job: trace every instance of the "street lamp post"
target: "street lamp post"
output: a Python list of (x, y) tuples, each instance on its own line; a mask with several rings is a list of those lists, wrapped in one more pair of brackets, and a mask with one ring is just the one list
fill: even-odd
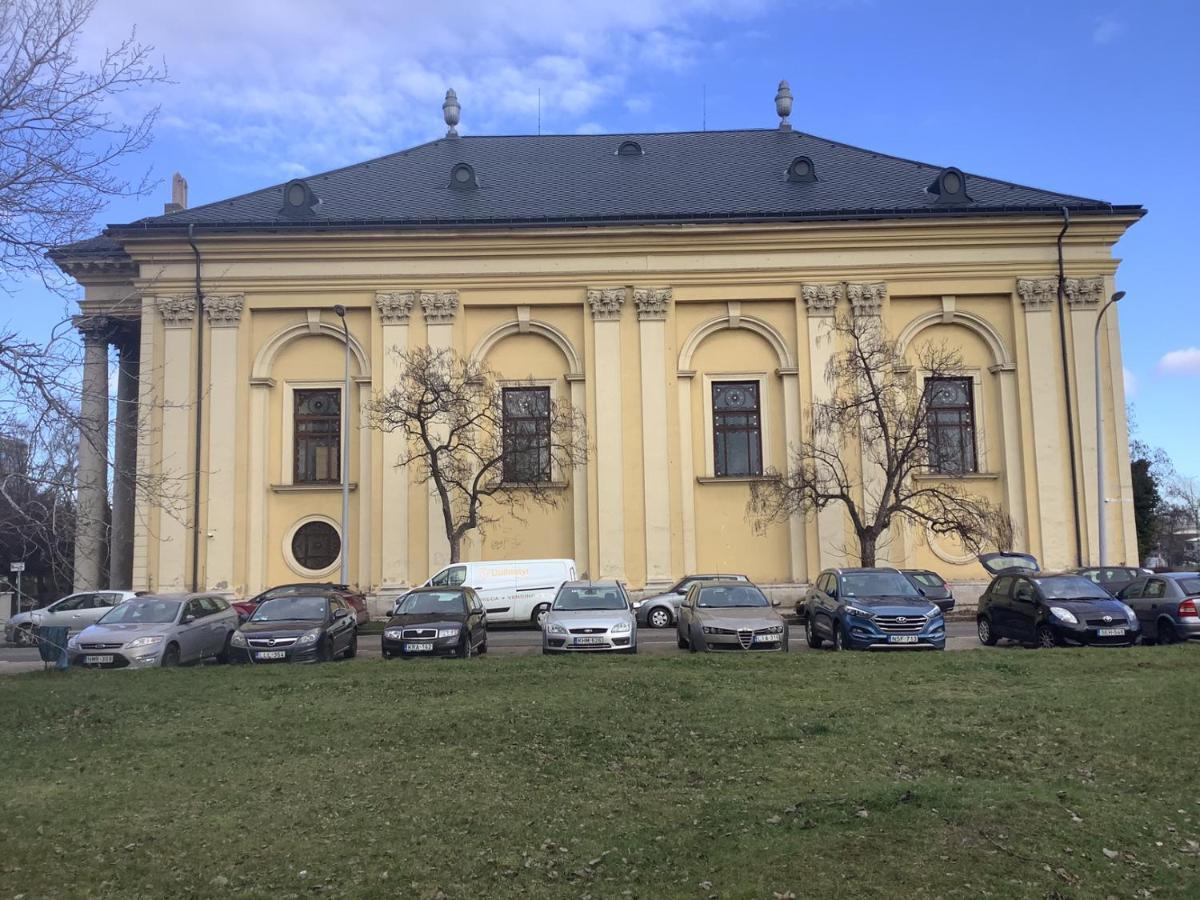
[(349, 585), (348, 570), (349, 545), (348, 541), (349, 521), (349, 432), (350, 420), (349, 416), (350, 400), (350, 340), (346, 316), (346, 308), (340, 303), (334, 306), (334, 313), (341, 319), (344, 335), (344, 374), (341, 425), (341, 449), (340, 458), (342, 499), (341, 514), (341, 552), (340, 583)]
[(1104, 315), (1108, 308), (1122, 299), (1125, 295), (1125, 291), (1118, 291), (1101, 307), (1096, 320), (1094, 331), (1096, 426), (1097, 503), (1099, 508), (1098, 529), (1098, 557), (1096, 562), (1097, 566), (1104, 566), (1106, 561), (1106, 547), (1107, 537), (1104, 474), (1103, 404), (1101, 393), (1102, 385), (1100, 347), (1100, 326)]

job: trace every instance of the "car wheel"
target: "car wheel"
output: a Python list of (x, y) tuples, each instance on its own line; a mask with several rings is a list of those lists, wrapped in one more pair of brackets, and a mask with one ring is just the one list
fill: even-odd
[(790, 644), (789, 635), (785, 633), (782, 644), (781, 648), (784, 653), (790, 652)]
[(680, 649), (687, 649), (689, 645), (688, 642), (681, 631), (677, 631), (677, 647)]
[(1040, 649), (1050, 649), (1056, 647), (1058, 642), (1054, 632), (1048, 625), (1043, 624), (1037, 628), (1037, 644)]
[(461, 643), (458, 649), (458, 658), (463, 659), (470, 659), (473, 654), (473, 649), (471, 644), (469, 632), (464, 631)]
[(351, 640), (344, 654), (344, 659), (353, 659), (357, 654), (357, 630), (352, 635)]
[(531, 619), (532, 624), (536, 625), (541, 630), (544, 626), (545, 620), (548, 614), (550, 608), (549, 604), (541, 604), (534, 609)]
[(979, 641), (986, 646), (995, 646), (997, 639), (991, 628), (990, 620), (985, 617), (980, 617), (977, 621), (977, 633)]
[(549, 648), (543, 647), (542, 650), (543, 655), (556, 655), (555, 652), (550, 650)]
[(31, 625), (24, 625), (18, 627), (14, 635), (15, 644), (20, 647), (26, 647), (33, 646), (35, 642), (34, 639), (33, 629)]
[(180, 663), (180, 650), (177, 644), (171, 643), (165, 650), (161, 662), (161, 667), (177, 667)]
[(689, 632), (688, 643), (688, 648), (690, 652), (695, 653), (706, 649), (705, 645), (702, 638), (698, 640), (695, 634)]
[(807, 644), (811, 649), (820, 649), (823, 643), (822, 639), (817, 635), (812, 626), (812, 620), (809, 618), (805, 620), (805, 636)]
[(653, 628), (660, 629), (669, 627), (672, 623), (672, 617), (669, 611), (662, 607), (656, 607), (650, 611), (647, 617), (648, 624)]
[(841, 623), (835, 620), (832, 624), (832, 650), (839, 651), (848, 649), (844, 640)]
[(231, 642), (233, 631), (227, 633), (221, 652), (216, 657), (216, 661), (220, 664), (228, 664), (230, 660), (230, 652)]
[(483, 640), (478, 649), (478, 653), (481, 655), (488, 653), (488, 644), (486, 636)]
[(334, 649), (332, 639), (327, 636), (321, 642), (318, 652), (318, 662), (328, 662), (333, 660), (334, 656)]
[(1159, 621), (1157, 628), (1157, 641), (1161, 644), (1172, 644), (1177, 642), (1177, 636), (1175, 631), (1174, 624), (1169, 620), (1163, 619)]

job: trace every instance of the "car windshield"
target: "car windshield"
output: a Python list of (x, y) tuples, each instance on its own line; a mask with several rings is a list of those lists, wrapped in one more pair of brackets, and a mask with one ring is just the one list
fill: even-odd
[(133, 600), (114, 607), (99, 620), (99, 624), (168, 624), (175, 621), (180, 607), (180, 602), (172, 600)]
[(937, 587), (942, 587), (945, 583), (939, 576), (931, 572), (921, 572), (917, 573), (913, 573), (911, 577), (916, 581), (924, 586)]
[(699, 590), (697, 597), (697, 606), (704, 608), (762, 607), (769, 607), (769, 603), (763, 594), (755, 588), (749, 587), (723, 587), (706, 587)]
[(296, 585), (285, 585), (272, 588), (259, 595), (258, 600), (260, 603), (273, 599), (305, 595), (310, 594), (313, 589), (313, 585), (294, 584)]
[(1069, 576), (1034, 578), (1046, 599), (1051, 600), (1060, 600), (1109, 599), (1109, 595), (1101, 588), (1093, 582), (1082, 576), (1073, 575)]
[(441, 591), (439, 592), (429, 592), (411, 593), (403, 601), (397, 611), (399, 615), (433, 614), (443, 613), (453, 615), (465, 614), (466, 607), (463, 595), (457, 591)]
[(841, 578), (842, 595), (848, 597), (864, 597), (887, 596), (918, 597), (919, 593), (903, 575), (893, 572), (865, 572), (844, 574)]
[(288, 597), (269, 600), (259, 605), (251, 617), (249, 621), (262, 622), (297, 620), (305, 620), (320, 621), (325, 619), (327, 601), (325, 597)]
[(1200, 577), (1186, 578), (1178, 579), (1177, 582), (1184, 593), (1189, 595), (1196, 594), (1200, 594)]
[(596, 586), (594, 587), (565, 587), (560, 590), (553, 604), (553, 609), (567, 611), (602, 610), (618, 610), (627, 609), (627, 604), (617, 586)]

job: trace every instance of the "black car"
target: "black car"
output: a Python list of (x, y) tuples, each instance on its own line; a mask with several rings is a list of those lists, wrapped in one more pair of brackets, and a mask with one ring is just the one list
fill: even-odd
[(404, 597), (385, 627), (382, 637), (382, 654), (386, 660), (397, 656), (407, 658), (422, 656), (452, 656), (466, 659), (477, 653), (487, 653), (486, 609), (475, 591), (468, 587), (430, 587), (413, 590)]
[(1138, 641), (1141, 631), (1136, 613), (1101, 586), (1073, 572), (1053, 573), (1040, 572), (1035, 558), (1017, 554), (985, 554), (979, 558), (985, 568), (996, 575), (980, 598), (977, 613), (977, 633), (981, 643), (991, 646), (1001, 637), (1046, 648), (1062, 645), (1131, 646)]
[(330, 661), (340, 656), (351, 658), (357, 654), (357, 624), (354, 611), (340, 595), (311, 594), (282, 597), (262, 602), (233, 636), (230, 643), (230, 660), (241, 663), (310, 662)]
[(923, 569), (903, 569), (902, 572), (908, 580), (918, 591), (921, 595), (938, 605), (943, 614), (953, 611), (955, 605), (955, 600), (952, 592), (946, 581), (939, 575), (931, 570)]
[(1137, 567), (1123, 566), (1106, 566), (1102, 567), (1089, 567), (1070, 570), (1100, 585), (1115, 596), (1135, 580), (1151, 573), (1146, 570)]

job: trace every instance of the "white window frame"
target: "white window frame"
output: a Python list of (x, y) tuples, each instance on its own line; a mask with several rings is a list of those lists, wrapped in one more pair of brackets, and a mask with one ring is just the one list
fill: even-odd
[(294, 394), (296, 390), (337, 390), (341, 399), (340, 407), (342, 411), (339, 426), (339, 459), (340, 463), (339, 482), (335, 484), (302, 485), (317, 488), (325, 487), (337, 488), (343, 480), (348, 478), (346, 467), (353, 449), (345, 453), (345, 436), (342, 432), (347, 426), (345, 386), (342, 380), (334, 381), (324, 380), (318, 381), (299, 380), (284, 382), (282, 394), (283, 404), (281, 421), (282, 429), (282, 452), (280, 480), (278, 484), (282, 486), (295, 486), (295, 431)]
[[(773, 373), (761, 372), (712, 372), (702, 376), (705, 462), (705, 478), (731, 482), (753, 480), (762, 477), (772, 468), (771, 437), (768, 394), (767, 387)], [(714, 382), (727, 382), (731, 381), (757, 382), (760, 407), (760, 435), (763, 476), (715, 476), (715, 467), (712, 387)]]
[[(318, 514), (312, 514), (303, 517), (295, 522), (285, 533), (282, 546), (283, 558), (290, 569), (302, 577), (315, 579), (330, 575), (338, 569), (345, 551), (345, 540), (339, 523), (330, 517)], [(292, 550), (292, 542), (295, 535), (301, 527), (312, 522), (322, 522), (331, 526), (339, 537), (339, 552), (332, 563), (328, 566), (319, 570), (309, 569), (301, 564), (294, 556)]]

